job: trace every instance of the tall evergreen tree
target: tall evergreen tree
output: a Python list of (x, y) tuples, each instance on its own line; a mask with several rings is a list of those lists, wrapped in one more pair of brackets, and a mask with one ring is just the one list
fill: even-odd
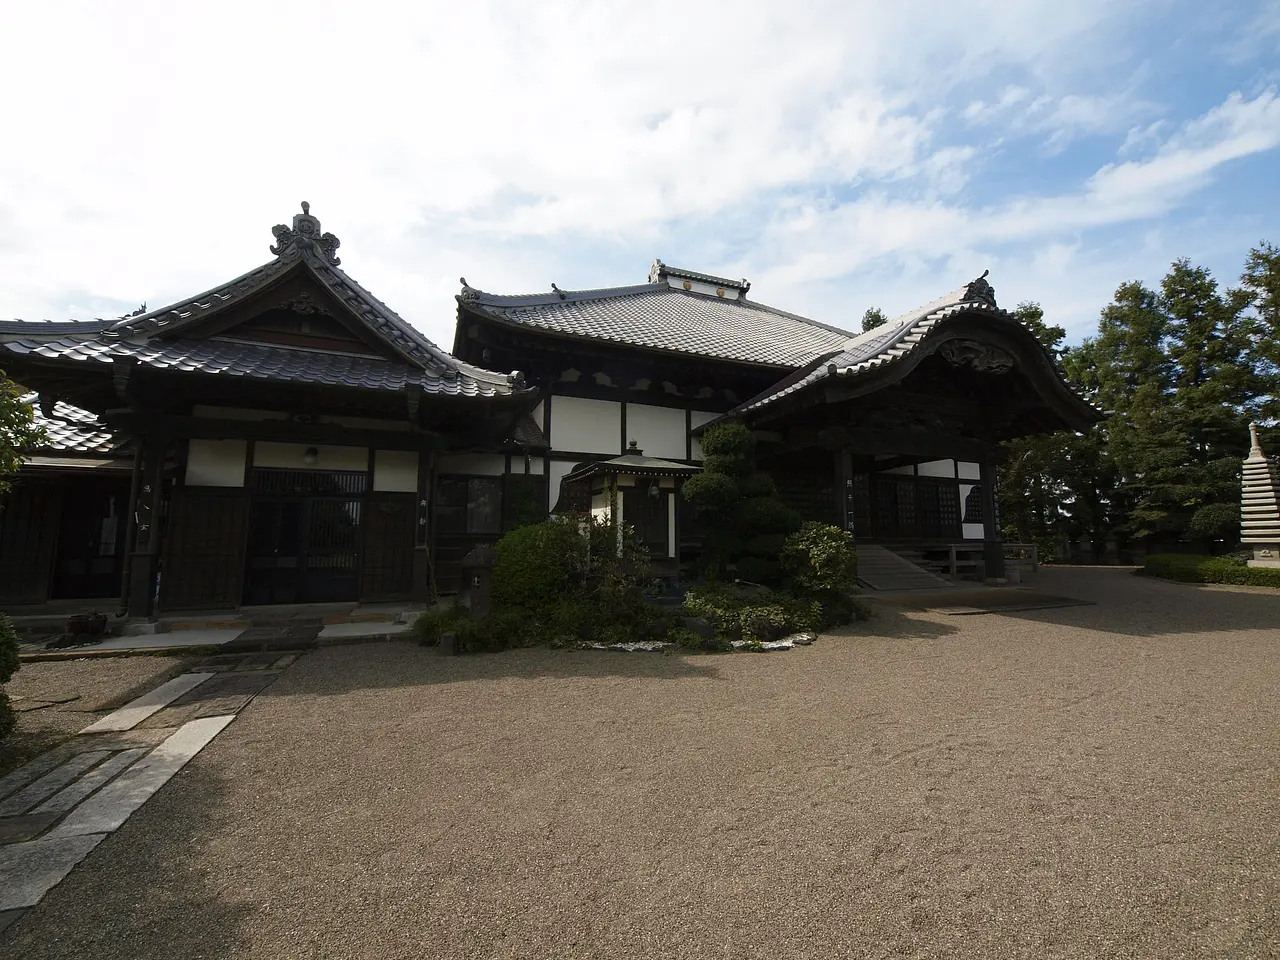
[(8, 490), (10, 480), (17, 472), (23, 461), (23, 453), (43, 441), (44, 435), (42, 430), (34, 425), (32, 407), (20, 400), (24, 390), (0, 372), (0, 496)]
[(862, 318), (861, 327), (863, 333), (887, 323), (887, 317), (879, 308), (873, 307), (867, 309)]
[(1256, 313), (1256, 323), (1250, 353), (1258, 394), (1255, 406), (1259, 420), (1273, 427), (1280, 419), (1280, 249), (1264, 240), (1249, 252), (1241, 281), (1251, 300)]

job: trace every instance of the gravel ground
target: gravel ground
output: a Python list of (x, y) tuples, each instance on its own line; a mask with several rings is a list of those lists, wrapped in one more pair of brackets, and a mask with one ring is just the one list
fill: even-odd
[[(186, 660), (180, 657), (136, 656), (81, 659), (24, 663), (3, 690), (11, 697), (19, 711), (16, 732), (0, 743), (0, 776), (82, 729), (103, 714), (150, 690), (181, 670)], [(29, 709), (36, 702), (53, 702), (52, 706)]]
[(407, 644), (329, 648), (305, 656), (33, 911), (0, 936), (0, 955), (26, 958), (813, 957), (1280, 957), (1280, 593), (1213, 590), (1139, 579), (1119, 570), (1062, 569), (1043, 572), (1037, 589), (1096, 600), (1099, 605), (960, 618), (884, 605), (878, 620), (789, 653), (692, 657), (533, 650), (454, 660)]

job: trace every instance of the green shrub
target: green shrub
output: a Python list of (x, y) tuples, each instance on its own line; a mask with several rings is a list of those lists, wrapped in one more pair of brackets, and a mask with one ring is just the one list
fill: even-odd
[(703, 467), (706, 472), (723, 474), (733, 478), (745, 480), (751, 472), (752, 466), (751, 462), (746, 456), (738, 454), (710, 454), (705, 456)]
[(705, 458), (723, 455), (745, 457), (750, 457), (754, 455), (755, 441), (750, 430), (742, 424), (733, 422), (725, 422), (708, 428), (701, 436), (700, 443)]
[(757, 471), (748, 475), (740, 481), (739, 486), (741, 494), (745, 498), (774, 497), (778, 493), (776, 485), (773, 479), (769, 474)]
[(710, 514), (718, 514), (728, 511), (740, 498), (739, 486), (732, 477), (728, 475), (704, 470), (685, 481), (682, 490), (682, 498), (700, 512)]
[(1195, 512), (1188, 523), (1187, 536), (1192, 539), (1206, 541), (1225, 539), (1234, 543), (1239, 535), (1240, 525), (1240, 512), (1239, 505), (1235, 503), (1227, 504), (1219, 504), (1202, 505)]
[(763, 593), (728, 584), (707, 584), (695, 588), (686, 593), (685, 614), (704, 618), (716, 628), (718, 638), (725, 642), (745, 639), (770, 640), (794, 632), (819, 629), (822, 618), (821, 606), (817, 601), (774, 593)]
[(456, 625), (464, 620), (470, 619), (469, 611), (459, 603), (437, 605), (420, 615), (414, 622), (411, 629), (421, 645), (430, 646), (438, 645), (442, 633), (455, 632)]
[(583, 537), (576, 520), (554, 518), (543, 522), (521, 527), (509, 532), (498, 541), (494, 548), (498, 556), (498, 564), (493, 573), (492, 601), (495, 608), (510, 607), (537, 610), (552, 604), (571, 590), (575, 576), (583, 565), (588, 547), (588, 539)]
[(1264, 568), (1249, 567), (1245, 561), (1238, 557), (1230, 556), (1214, 557), (1189, 554), (1157, 554), (1146, 558), (1143, 571), (1147, 575), (1183, 582), (1216, 583), (1280, 587), (1280, 570)]
[(852, 589), (856, 582), (856, 551), (852, 534), (833, 525), (808, 521), (798, 531), (788, 536), (780, 552), (784, 567), (797, 587), (804, 590), (823, 591), (844, 591)]
[(736, 521), (744, 531), (749, 531), (751, 535), (768, 534), (790, 534), (801, 528), (803, 522), (797, 511), (775, 498), (769, 497), (753, 497), (741, 501), (736, 512)]
[[(12, 623), (6, 615), (0, 613), (0, 684), (7, 683), (20, 667), (18, 637)], [(7, 694), (0, 690), (0, 740), (11, 732), (16, 722), (16, 714), (11, 705)]]

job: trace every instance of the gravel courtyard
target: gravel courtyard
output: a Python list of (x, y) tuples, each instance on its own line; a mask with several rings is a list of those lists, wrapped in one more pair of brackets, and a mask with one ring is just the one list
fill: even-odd
[(1280, 592), (1147, 582), (1120, 570), (1046, 569), (1037, 589), (1096, 601), (1098, 605), (979, 616), (943, 616), (880, 602), (877, 620), (791, 652), (693, 657), (535, 650), (457, 659), (400, 643), (332, 648), (305, 655), (37, 907), (0, 935), (0, 956), (25, 958), (814, 957), (1280, 957)]

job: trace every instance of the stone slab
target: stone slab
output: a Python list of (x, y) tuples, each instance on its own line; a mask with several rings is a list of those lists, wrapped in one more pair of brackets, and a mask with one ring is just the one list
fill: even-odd
[(104, 833), (57, 837), (49, 837), (0, 847), (0, 910), (12, 910), (35, 906), (47, 891), (61, 881), (73, 867), (102, 841)]
[(233, 720), (234, 715), (199, 719), (186, 723), (145, 757), (76, 808), (47, 836), (56, 838), (107, 833), (115, 830), (139, 807)]
[(72, 756), (53, 770), (0, 803), (0, 817), (16, 816), (25, 812), (68, 785), (110, 754), (105, 751), (91, 751)]
[(131, 729), (142, 721), (214, 675), (210, 673), (188, 673), (170, 680), (82, 730), (82, 734), (123, 731)]
[(168, 632), (142, 636), (126, 636), (110, 638), (92, 647), (96, 650), (119, 650), (142, 649), (150, 650), (199, 646), (218, 646), (235, 640), (243, 631), (244, 627), (237, 626), (229, 628), (206, 628), (190, 630), (173, 630)]
[(34, 813), (22, 816), (0, 818), (0, 845), (18, 843), (33, 839), (50, 826), (58, 819), (59, 814), (53, 813)]
[(66, 756), (56, 752), (50, 752), (41, 755), (32, 760), (0, 779), (0, 800), (6, 796), (48, 772), (58, 765)]
[(47, 800), (33, 811), (35, 814), (47, 813), (57, 816), (71, 809), (147, 753), (148, 748), (134, 748), (113, 755), (83, 776)]
[(373, 637), (392, 636), (411, 630), (411, 624), (383, 622), (360, 622), (327, 624), (320, 630), (319, 637), (320, 641), (344, 639), (369, 638)]

